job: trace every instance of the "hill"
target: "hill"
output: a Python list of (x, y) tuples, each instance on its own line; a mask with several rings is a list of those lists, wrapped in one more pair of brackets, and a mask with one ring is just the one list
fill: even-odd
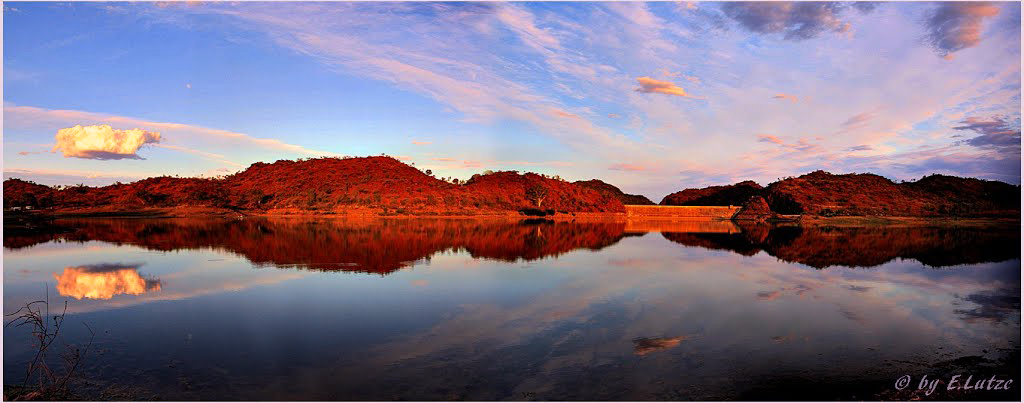
[(763, 188), (754, 181), (743, 181), (733, 185), (715, 186), (693, 189), (686, 189), (665, 196), (660, 204), (674, 206), (740, 206), (745, 204), (754, 196), (762, 195)]
[(5, 181), (5, 207), (24, 206), (61, 209), (88, 209), (104, 211), (130, 211), (142, 208), (216, 208), (249, 211), (287, 210), (298, 211), (361, 212), (381, 214), (474, 214), (535, 209), (568, 212), (620, 212), (625, 210), (616, 198), (584, 187), (530, 173), (502, 172), (477, 176), (463, 184), (445, 182), (391, 157), (364, 157), (360, 158), (323, 158), (300, 160), (282, 160), (272, 163), (255, 163), (245, 170), (222, 178), (191, 178), (159, 177), (101, 187), (76, 186), (57, 189), (15, 179)]
[(591, 189), (602, 193), (611, 195), (620, 201), (623, 205), (654, 205), (653, 201), (642, 195), (627, 194), (623, 192), (615, 186), (597, 179), (592, 179), (587, 181), (580, 181), (572, 182), (576, 185)]
[[(18, 179), (4, 181), (4, 208), (31, 207), (48, 211), (128, 214), (147, 209), (174, 209), (185, 212), (228, 211), (275, 212), (325, 212), (392, 215), (468, 215), (519, 212), (542, 215), (557, 212), (624, 212), (623, 204), (654, 204), (643, 196), (626, 194), (614, 186), (596, 179), (571, 183), (537, 174), (508, 171), (476, 175), (464, 183), (444, 181), (392, 157), (324, 158), (257, 163), (236, 174), (218, 178), (181, 178), (164, 176), (101, 187), (75, 186), (54, 188)], [(990, 217), (1020, 216), (1020, 187), (1001, 182), (932, 174), (917, 181), (897, 183), (875, 174), (835, 174), (817, 171), (793, 178), (786, 178), (763, 187), (752, 181), (676, 192), (664, 197), (660, 205), (699, 206), (742, 206), (755, 197), (762, 197), (771, 210), (757, 215), (800, 214), (823, 216)]]
[(50, 187), (19, 179), (10, 179), (4, 181), (3, 191), (4, 195), (3, 200), (4, 204), (4, 208), (27, 206), (46, 207), (52, 206), (54, 202), (54, 195), (55, 191)]
[(848, 174), (838, 175), (820, 171), (816, 171), (794, 178), (789, 178), (770, 184), (765, 190), (765, 196), (774, 211), (783, 214), (809, 214), (827, 216), (962, 216), (1019, 215), (1020, 199), (1020, 187), (1001, 182), (940, 175), (932, 175), (917, 181), (897, 183), (878, 175), (870, 174)]
[(666, 196), (661, 205), (742, 205), (756, 196), (764, 197), (773, 212), (780, 214), (803, 214), (823, 216), (893, 216), (916, 217), (961, 216), (1020, 216), (1020, 187), (1001, 182), (941, 175), (932, 175), (916, 181), (897, 183), (876, 174), (833, 174), (822, 171), (817, 171), (793, 178), (787, 178), (770, 184), (763, 188), (750, 180), (732, 185), (683, 190)]

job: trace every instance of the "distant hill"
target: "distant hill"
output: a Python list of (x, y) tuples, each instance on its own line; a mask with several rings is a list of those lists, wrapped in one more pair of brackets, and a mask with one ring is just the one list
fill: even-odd
[(340, 211), (362, 210), (373, 213), (396, 214), (472, 214), (486, 212), (515, 211), (528, 208), (569, 212), (620, 212), (625, 209), (615, 197), (567, 182), (530, 173), (502, 172), (477, 176), (461, 185), (437, 179), (418, 169), (390, 157), (364, 157), (360, 158), (323, 158), (300, 160), (282, 160), (272, 163), (255, 163), (245, 170), (221, 179), (157, 177), (131, 183), (97, 187), (77, 186), (58, 189), (14, 179), (5, 181), (5, 207), (24, 206), (64, 209), (80, 208), (120, 211), (144, 208), (187, 207), (208, 207), (258, 211), (269, 210)]
[(752, 181), (745, 181), (732, 185), (716, 186), (694, 189), (685, 189), (681, 191), (670, 194), (664, 197), (660, 205), (686, 206), (742, 206), (754, 196), (762, 195), (763, 188), (758, 184)]
[(586, 181), (580, 181), (572, 182), (576, 185), (584, 187), (603, 193), (612, 195), (619, 200), (622, 204), (629, 205), (652, 205), (656, 204), (646, 197), (642, 195), (627, 194), (623, 192), (615, 186), (597, 179), (593, 179)]
[(940, 175), (932, 175), (917, 181), (897, 183), (876, 174), (833, 174), (822, 171), (816, 171), (798, 177), (781, 180), (763, 188), (754, 182), (748, 181), (726, 186), (715, 186), (698, 189), (687, 189), (666, 196), (661, 205), (742, 205), (753, 196), (762, 196), (774, 212), (781, 214), (805, 214), (825, 216), (900, 216), (917, 217), (940, 216), (1011, 216), (1020, 214), (1020, 187), (1002, 182)]
[(888, 216), (959, 216), (1020, 215), (1020, 187), (1002, 182), (940, 175), (932, 175), (917, 181), (898, 183), (874, 174), (850, 174), (838, 175), (820, 171), (816, 171), (794, 178), (789, 178), (769, 185), (766, 189), (766, 198), (774, 210), (783, 214), (801, 213), (827, 216), (834, 215), (865, 216), (871, 215)]

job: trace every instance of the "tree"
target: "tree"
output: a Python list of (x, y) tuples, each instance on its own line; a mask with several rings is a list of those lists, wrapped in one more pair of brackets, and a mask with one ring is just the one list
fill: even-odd
[(536, 204), (537, 208), (541, 207), (542, 203), (548, 194), (547, 189), (538, 185), (530, 185), (525, 191), (527, 199)]

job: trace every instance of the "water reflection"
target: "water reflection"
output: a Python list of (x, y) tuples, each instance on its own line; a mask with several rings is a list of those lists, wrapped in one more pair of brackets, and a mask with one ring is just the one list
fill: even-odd
[(139, 263), (135, 265), (113, 264), (98, 264), (73, 267), (66, 267), (61, 274), (53, 274), (57, 282), (56, 288), (60, 295), (81, 299), (85, 298), (106, 300), (120, 294), (139, 295), (148, 292), (161, 290), (161, 284), (159, 279), (148, 279), (141, 276), (138, 272)]
[(932, 267), (1004, 261), (1020, 257), (1020, 237), (1019, 226), (963, 227), (938, 226), (852, 227), (780, 225), (782, 226), (741, 224), (742, 231), (737, 233), (693, 233), (661, 232), (665, 238), (676, 243), (710, 249), (728, 250), (748, 257), (763, 251), (784, 261), (804, 264), (816, 268), (824, 268), (832, 266), (861, 267), (877, 266), (895, 259), (913, 259)]
[(528, 261), (557, 256), (578, 249), (599, 250), (615, 244), (625, 237), (660, 231), (664, 238), (681, 245), (728, 251), (749, 257), (763, 251), (782, 260), (820, 268), (833, 266), (868, 267), (880, 265), (895, 259), (913, 259), (934, 267), (1003, 261), (1020, 257), (1019, 226), (969, 227), (931, 226), (877, 227), (804, 227), (792, 225), (738, 224), (727, 221), (684, 222), (609, 222), (587, 223), (542, 221), (512, 223), (497, 221), (426, 219), (410, 220), (311, 220), (248, 218), (243, 220), (178, 219), (172, 220), (59, 220), (55, 232), (29, 235), (4, 235), (4, 246), (9, 249), (17, 249), (53, 240), (76, 241), (102, 241), (117, 244), (130, 244), (161, 251), (210, 248), (237, 253), (255, 264), (329, 271), (353, 271), (388, 274), (440, 253), (466, 251), (473, 257), (504, 261)]
[[(1020, 316), (1020, 266), (1017, 228), (840, 228), (737, 225), (733, 223), (518, 223), (459, 220), (301, 220), (250, 218), (239, 220), (61, 220), (62, 232), (28, 240), (6, 235), (4, 304), (11, 306), (39, 297), (42, 282), (81, 277), (106, 286), (84, 291), (69, 309), (95, 329), (106, 353), (82, 371), (98, 383), (135, 385), (164, 400), (526, 400), (711, 400), (750, 399), (877, 400), (902, 374), (946, 376), (946, 371), (971, 371), (1005, 375), (1019, 366)], [(6, 329), (4, 341), (5, 375), (17, 375), (32, 352), (16, 329)], [(133, 296), (140, 279), (152, 279), (153, 290)], [(873, 266), (870, 270), (839, 267), (815, 271), (807, 266)], [(81, 263), (140, 261), (147, 263), (86, 266)], [(97, 279), (103, 273), (119, 273), (123, 280)], [(923, 263), (943, 266), (942, 271), (923, 267)], [(882, 395), (900, 401), (904, 395)]]

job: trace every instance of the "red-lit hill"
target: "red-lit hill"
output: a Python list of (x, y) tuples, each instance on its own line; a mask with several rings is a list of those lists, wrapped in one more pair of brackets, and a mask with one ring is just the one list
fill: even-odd
[(765, 196), (774, 211), (783, 214), (809, 214), (827, 216), (839, 215), (848, 216), (956, 216), (1019, 215), (1020, 197), (1020, 187), (1001, 182), (937, 175), (926, 177), (918, 181), (898, 183), (874, 174), (851, 174), (837, 175), (821, 171), (811, 173), (773, 183), (765, 189)]
[(661, 201), (660, 205), (683, 206), (741, 206), (748, 202), (752, 197), (762, 195), (763, 188), (754, 181), (744, 181), (731, 185), (705, 187), (707, 188), (687, 189), (667, 195)]
[(572, 182), (576, 185), (588, 188), (602, 193), (611, 195), (619, 200), (623, 205), (654, 205), (653, 201), (642, 195), (627, 194), (623, 192), (615, 186), (597, 179), (593, 179), (586, 181), (580, 181)]
[(825, 216), (894, 216), (917, 217), (960, 216), (1020, 216), (1020, 187), (1002, 182), (940, 175), (932, 175), (917, 181), (897, 183), (876, 174), (833, 174), (822, 171), (816, 171), (804, 175), (775, 182), (764, 188), (749, 180), (732, 185), (683, 190), (666, 196), (661, 205), (742, 205), (756, 195), (763, 197), (774, 212), (780, 214), (803, 214)]
[(231, 198), (231, 205), (244, 209), (273, 209), (336, 210), (350, 208), (372, 208), (396, 210), (400, 209), (424, 211), (468, 207), (472, 206), (472, 200), (461, 187), (432, 177), (391, 157), (366, 157), (362, 158), (325, 158), (301, 160), (280, 160), (274, 163), (255, 163), (245, 170), (227, 177), (223, 183)]
[(515, 172), (506, 171), (485, 175), (475, 176), (466, 183), (465, 188), (472, 194), (478, 197), (479, 202), (490, 208), (500, 210), (518, 210), (524, 206), (540, 209), (549, 209), (557, 211), (618, 212), (624, 212), (623, 203), (612, 195), (603, 193), (568, 182), (546, 178), (533, 173), (519, 174)]
[(937, 197), (940, 202), (938, 209), (938, 213), (964, 213), (981, 212), (998, 213), (1002, 212), (1019, 214), (1021, 202), (1021, 190), (1019, 186), (1014, 186), (1003, 182), (983, 180), (972, 178), (964, 178), (935, 174), (904, 185), (912, 188), (929, 193)]
[(527, 173), (501, 172), (478, 176), (462, 185), (442, 181), (390, 157), (365, 157), (361, 158), (323, 158), (255, 164), (243, 171), (226, 177), (213, 179), (160, 177), (102, 187), (79, 186), (56, 189), (15, 179), (5, 181), (4, 207), (27, 206), (61, 209), (88, 209), (92, 211), (126, 212), (144, 208), (213, 208), (255, 211), (279, 210), (344, 212), (357, 210), (369, 213), (400, 214), (469, 214), (514, 211), (529, 208), (570, 212), (622, 212), (622, 203), (613, 197), (567, 182)]
[(51, 206), (54, 202), (54, 198), (55, 190), (47, 186), (19, 179), (9, 179), (4, 181), (3, 190), (4, 194), (3, 198), (4, 208), (29, 206), (40, 207), (46, 207)]

